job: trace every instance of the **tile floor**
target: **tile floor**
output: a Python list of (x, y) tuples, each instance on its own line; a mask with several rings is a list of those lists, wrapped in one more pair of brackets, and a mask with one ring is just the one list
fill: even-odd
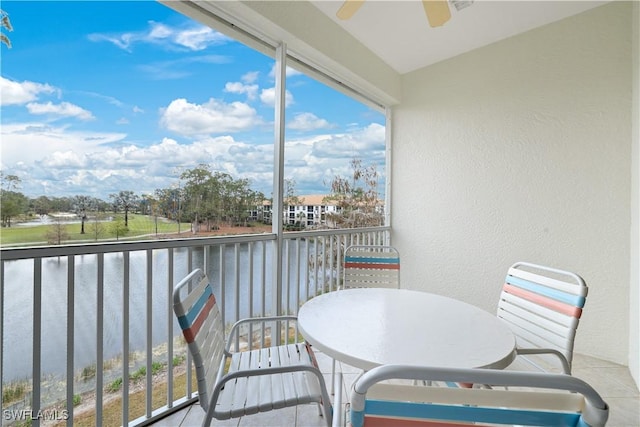
[[(610, 406), (609, 427), (640, 427), (640, 394), (626, 367), (575, 353), (573, 363), (573, 375), (585, 380), (593, 386)], [(318, 415), (318, 409), (316, 405), (302, 405), (297, 407), (268, 412), (221, 422), (214, 420), (211, 425), (215, 427), (250, 427), (319, 427), (326, 426), (324, 419)], [(183, 427), (200, 426), (203, 418), (204, 412), (199, 405), (195, 404), (153, 424), (153, 427)], [(347, 365), (337, 363), (337, 367), (343, 371), (344, 387), (343, 397), (346, 392), (360, 371)], [(316, 351), (318, 361), (329, 387), (331, 372), (331, 359)]]

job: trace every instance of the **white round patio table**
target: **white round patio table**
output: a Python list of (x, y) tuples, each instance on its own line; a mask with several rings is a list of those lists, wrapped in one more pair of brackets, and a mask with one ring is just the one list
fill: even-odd
[(317, 296), (302, 305), (298, 314), (298, 326), (303, 337), (316, 349), (339, 361), (366, 370), (385, 364), (403, 364), (445, 367), (502, 369), (510, 364), (515, 356), (515, 337), (507, 325), (494, 315), (468, 303), (435, 294), (404, 289), (362, 288), (336, 291)]

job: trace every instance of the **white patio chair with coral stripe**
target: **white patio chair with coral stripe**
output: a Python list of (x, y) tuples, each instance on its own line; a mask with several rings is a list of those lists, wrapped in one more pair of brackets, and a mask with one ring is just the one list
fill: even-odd
[(386, 288), (400, 288), (400, 259), (398, 251), (394, 247), (379, 245), (353, 245), (346, 248), (343, 267), (344, 271), (343, 282), (343, 288), (361, 288), (365, 287)]
[[(234, 342), (241, 326), (252, 322), (259, 323), (279, 321), (296, 321), (295, 316), (280, 316), (243, 319), (233, 325), (226, 343), (224, 337), (224, 327), (212, 288), (207, 277), (200, 269), (196, 269), (178, 283), (173, 292), (173, 307), (195, 365), (198, 387), (199, 403), (206, 413), (202, 426), (209, 426), (213, 418), (224, 420), (301, 404), (318, 403), (329, 427), (332, 423), (332, 409), (325, 383), (310, 347), (305, 342), (274, 346), (246, 351), (232, 352), (230, 343)], [(186, 292), (189, 284), (191, 288)]]
[[(563, 372), (567, 374), (571, 373), (575, 335), (585, 302), (588, 290), (586, 283), (579, 275), (571, 272), (525, 262), (518, 262), (509, 267), (498, 305), (497, 316), (509, 324), (517, 339), (517, 354), (525, 356), (519, 359), (525, 360), (539, 369), (546, 371), (554, 367), (547, 362), (559, 361)], [(541, 358), (542, 355), (551, 355), (551, 358)]]
[[(398, 250), (392, 246), (378, 245), (352, 245), (345, 248), (343, 267), (343, 281), (340, 289), (359, 288), (400, 288), (400, 259)], [(333, 395), (335, 389), (335, 366), (336, 362), (334, 358), (332, 362), (332, 377), (331, 390)]]
[[(491, 369), (468, 369), (397, 365), (383, 365), (368, 371), (355, 381), (346, 408), (346, 426), (353, 427), (444, 427), (479, 425), (557, 426), (594, 427), (606, 426), (610, 408), (595, 389), (581, 379), (563, 374), (495, 370)], [(500, 386), (495, 388), (453, 388), (437, 386), (411, 386), (406, 380), (425, 382), (479, 383)], [(343, 427), (342, 412), (334, 415), (334, 427)], [(341, 392), (336, 392), (334, 408), (342, 408)]]

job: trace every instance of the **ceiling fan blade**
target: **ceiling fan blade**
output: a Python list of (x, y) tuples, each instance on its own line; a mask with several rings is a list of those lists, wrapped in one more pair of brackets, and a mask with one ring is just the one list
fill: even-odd
[(447, 0), (424, 0), (422, 1), (428, 20), (431, 27), (436, 27), (441, 26), (448, 21), (451, 17), (451, 13), (448, 4)]
[(346, 0), (337, 12), (336, 15), (339, 19), (344, 20), (350, 19), (358, 10), (361, 7), (365, 0)]

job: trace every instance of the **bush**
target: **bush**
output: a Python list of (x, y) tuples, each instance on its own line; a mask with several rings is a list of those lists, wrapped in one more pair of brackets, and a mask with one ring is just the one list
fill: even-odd
[(2, 398), (3, 403), (10, 403), (22, 399), (26, 395), (27, 391), (26, 386), (24, 382), (15, 382), (3, 385)]
[(107, 386), (107, 391), (110, 392), (117, 392), (122, 387), (122, 383), (123, 381), (121, 377), (119, 378), (118, 378), (112, 382)]

